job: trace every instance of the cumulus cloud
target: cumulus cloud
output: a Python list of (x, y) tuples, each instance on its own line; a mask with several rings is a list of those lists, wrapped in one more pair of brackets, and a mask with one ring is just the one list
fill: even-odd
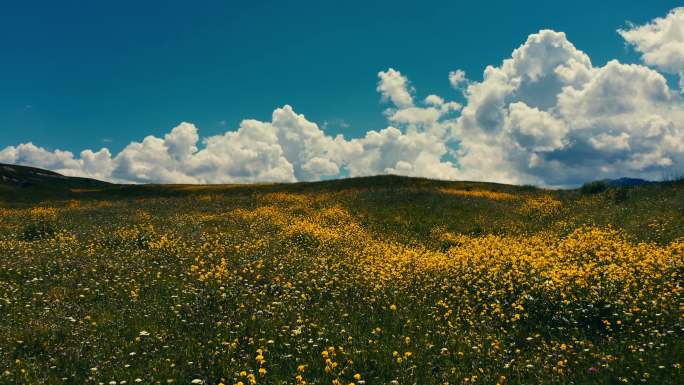
[(467, 80), (466, 75), (464, 71), (459, 69), (454, 71), (449, 72), (448, 78), (450, 83), (453, 88), (457, 89), (461, 88), (463, 84), (467, 83)]
[(102, 179), (109, 179), (112, 166), (111, 159), (111, 155), (108, 149), (104, 148), (96, 152), (89, 150), (85, 150), (80, 153), (80, 157), (76, 157), (72, 152), (59, 150), (51, 151), (33, 144), (31, 142), (8, 147), (0, 150), (0, 163), (23, 164), (51, 170), (67, 175), (75, 176), (92, 177)]
[[(183, 122), (162, 137), (148, 136), (139, 142), (132, 142), (114, 156), (106, 149), (95, 152), (86, 149), (78, 157), (67, 151), (49, 151), (29, 143), (0, 150), (0, 162), (32, 165), (54, 170), (69, 175), (87, 176), (119, 182), (146, 183), (224, 183), (291, 182), (301, 180), (318, 180), (325, 177), (338, 176), (344, 167), (350, 177), (391, 173), (439, 178), (455, 178), (455, 168), (450, 162), (441, 161), (448, 149), (441, 139), (425, 132), (404, 132), (394, 127), (368, 132), (365, 137), (348, 140), (341, 136), (331, 137), (303, 115), (296, 113), (290, 105), (274, 110), (271, 121), (265, 122), (249, 119), (242, 121), (238, 129), (202, 139), (194, 125)], [(446, 103), (442, 100), (440, 109), (425, 106), (424, 111), (435, 111), (436, 117), (427, 119), (408, 118), (412, 113), (420, 115), (416, 107), (395, 110), (398, 114), (407, 116), (405, 125), (426, 127), (440, 124), (439, 119)]]
[(413, 98), (411, 94), (412, 89), (411, 89), (407, 78), (397, 71), (390, 67), (387, 71), (381, 71), (377, 74), (380, 79), (377, 86), (377, 91), (381, 93), (382, 99), (385, 101), (389, 100), (398, 108), (405, 108), (413, 106)]
[(347, 164), (350, 176), (376, 175), (385, 173), (446, 179), (452, 179), (457, 177), (458, 171), (451, 162), (441, 160), (447, 152), (447, 148), (444, 143), (428, 133), (413, 131), (406, 133), (391, 126), (380, 131), (369, 131), (364, 138), (352, 140), (353, 151)]
[(168, 150), (169, 155), (174, 159), (178, 161), (185, 159), (192, 154), (197, 151), (196, 143), (199, 139), (197, 128), (192, 124), (184, 122), (172, 129), (172, 131), (164, 136), (164, 142)]
[(248, 119), (241, 122), (237, 131), (228, 131), (224, 134), (205, 138), (200, 146), (196, 127), (187, 123), (181, 123), (162, 139), (150, 135), (141, 142), (131, 143), (113, 159), (115, 166), (112, 176), (117, 180), (140, 182), (184, 183), (289, 182), (299, 180), (315, 180), (325, 176), (337, 175), (345, 146), (342, 138), (333, 138), (324, 134), (315, 123), (310, 122), (302, 115), (296, 114), (290, 105), (274, 110), (271, 123)]
[(676, 171), (683, 163), (681, 148), (684, 141), (684, 126), (681, 119), (684, 109), (681, 96), (670, 89), (664, 76), (648, 67), (611, 61), (602, 67), (594, 67), (586, 54), (575, 47), (562, 32), (544, 30), (529, 36), (526, 42), (498, 67), (490, 66), (485, 70), (483, 81), (470, 84), (466, 92), (468, 101), (458, 121), (456, 135), (462, 139), (459, 161), (463, 173), (473, 175), (470, 169), (478, 170), (486, 179), (519, 183), (533, 183), (551, 185), (575, 185), (591, 179), (631, 176), (657, 179)]
[(508, 135), (510, 135), (517, 145), (527, 150), (535, 152), (548, 152), (563, 148), (567, 144), (566, 137), (568, 129), (565, 123), (548, 112), (531, 107), (522, 102), (516, 102), (509, 105), (508, 117), (504, 129)]
[[(664, 17), (660, 17), (642, 26), (630, 25), (630, 28), (624, 29), (619, 29), (618, 33), (641, 54), (643, 61), (647, 64), (658, 68), (669, 73), (684, 75), (684, 7), (680, 7), (672, 10)], [(684, 81), (680, 76), (680, 83)]]
[(681, 172), (684, 166), (684, 102), (680, 93), (671, 89), (666, 79), (657, 70), (675, 73), (682, 72), (682, 32), (684, 28), (683, 10), (678, 9), (646, 25), (619, 31), (621, 35), (642, 54), (645, 65), (621, 63), (613, 60), (602, 66), (594, 66), (588, 55), (573, 45), (564, 33), (546, 29), (532, 34), (500, 64), (486, 66), (481, 81), (468, 80), (460, 69), (449, 73), (449, 83), (463, 93), (464, 105), (435, 94), (417, 98), (415, 89), (404, 75), (392, 68), (378, 73), (377, 91), (389, 106), (384, 112), (389, 126), (354, 138), (329, 135), (314, 123), (288, 105), (274, 110), (270, 121), (243, 120), (237, 128), (219, 135), (202, 138), (194, 125), (183, 122), (162, 137), (149, 136), (130, 144), (116, 155), (105, 149), (83, 151), (77, 156), (67, 151), (52, 151), (27, 143), (0, 149), (0, 162), (27, 164), (50, 169), (70, 175), (88, 176), (121, 182), (148, 183), (221, 183), (286, 182), (318, 179), (343, 175), (356, 176), (388, 173), (446, 179), (462, 179), (561, 186), (577, 185), (588, 180), (626, 176), (656, 179)]

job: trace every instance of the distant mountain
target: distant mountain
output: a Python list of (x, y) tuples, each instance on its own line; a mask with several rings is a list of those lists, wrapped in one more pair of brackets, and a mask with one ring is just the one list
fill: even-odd
[(608, 186), (613, 187), (627, 187), (640, 185), (647, 184), (656, 183), (654, 182), (638, 178), (633, 178), (623, 177), (616, 179), (609, 179), (604, 181)]
[(59, 190), (79, 188), (98, 188), (112, 186), (112, 184), (94, 179), (79, 177), (73, 177), (65, 176), (55, 172), (33, 167), (0, 163), (0, 186), (7, 188), (15, 188)]

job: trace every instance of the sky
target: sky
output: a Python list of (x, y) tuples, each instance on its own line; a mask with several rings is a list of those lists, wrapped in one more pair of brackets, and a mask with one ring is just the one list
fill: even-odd
[(309, 180), (388, 173), (446, 179), (464, 179), (557, 186), (576, 185), (588, 180), (626, 176), (659, 179), (684, 174), (684, 106), (679, 81), (684, 69), (684, 11), (671, 1), (593, 1), (564, 2), (532, 1), (422, 1), (306, 1), (286, 2), (264, 1), (148, 1), (144, 2), (28, 1), (6, 4), (0, 17), (0, 162), (34, 165), (69, 174), (130, 183), (240, 183)]

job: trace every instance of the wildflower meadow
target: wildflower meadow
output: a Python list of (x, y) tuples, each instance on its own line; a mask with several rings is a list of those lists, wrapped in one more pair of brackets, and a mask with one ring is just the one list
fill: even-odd
[(64, 195), (0, 199), (0, 384), (205, 384), (210, 385), (303, 384), (580, 384), (621, 383), (682, 384), (684, 373), (684, 184), (676, 182), (595, 191), (542, 189), (478, 183), (444, 182), (388, 176), (306, 184), (243, 186), (138, 186), (69, 191)]

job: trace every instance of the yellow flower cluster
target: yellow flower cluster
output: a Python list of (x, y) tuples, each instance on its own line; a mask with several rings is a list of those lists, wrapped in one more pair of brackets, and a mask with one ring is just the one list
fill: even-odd
[(511, 201), (519, 199), (519, 197), (513, 194), (505, 192), (492, 191), (488, 190), (469, 190), (457, 188), (442, 188), (437, 191), (443, 192), (441, 193), (452, 195), (464, 197), (470, 197), (486, 199), (495, 200), (507, 201)]
[(561, 201), (549, 195), (544, 194), (539, 196), (533, 196), (526, 198), (521, 208), (524, 213), (546, 216), (557, 214), (562, 211), (563, 205)]

